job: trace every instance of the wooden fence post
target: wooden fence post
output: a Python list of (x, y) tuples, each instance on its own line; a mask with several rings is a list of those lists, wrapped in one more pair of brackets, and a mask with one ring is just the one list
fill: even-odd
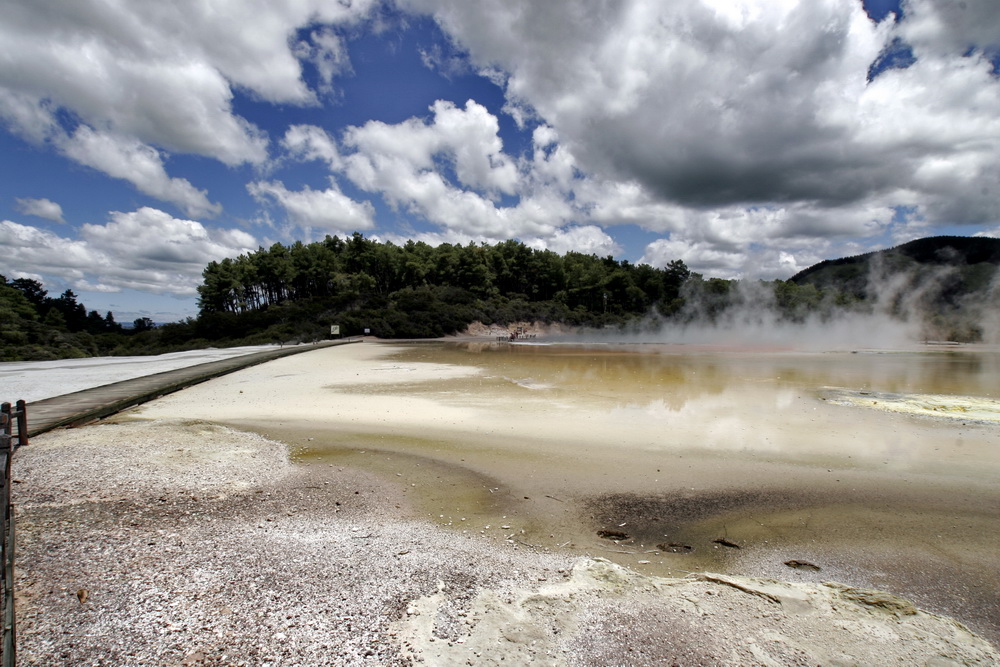
[(18, 447), (28, 445), (28, 435), (27, 412), (26, 401), (22, 399), (16, 402), (16, 409), (18, 433)]
[(17, 443), (22, 446), (27, 444), (27, 435), (26, 406), (24, 400), (19, 400), (15, 411), (8, 402), (0, 405), (0, 459), (2, 459), (3, 471), (0, 481), (0, 555), (2, 559), (0, 566), (0, 576), (3, 596), (2, 641), (0, 645), (0, 664), (4, 667), (13, 667), (16, 663), (16, 621), (14, 605), (14, 518), (11, 503), (11, 477), (12, 455), (15, 448), (13, 429), (16, 424), (18, 430)]

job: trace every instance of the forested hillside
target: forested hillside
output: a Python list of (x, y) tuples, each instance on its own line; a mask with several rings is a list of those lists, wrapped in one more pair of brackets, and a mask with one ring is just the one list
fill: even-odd
[(1000, 323), (1000, 239), (939, 236), (860, 256), (822, 262), (785, 281), (741, 281), (701, 277), (677, 260), (662, 268), (571, 252), (561, 255), (510, 240), (496, 244), (432, 245), (412, 241), (400, 246), (355, 234), (348, 238), (329, 237), (314, 243), (275, 244), (252, 253), (211, 263), (204, 269), (197, 318), (156, 326), (145, 318), (124, 330), (110, 314), (89, 313), (70, 290), (53, 299), (36, 280), (0, 278), (0, 360), (40, 359), (107, 354), (147, 354), (204, 347), (317, 340), (328, 337), (331, 324), (346, 336), (369, 332), (382, 338), (426, 338), (462, 332), (473, 322), (503, 326), (517, 322), (557, 323), (578, 328), (663, 330), (664, 336), (690, 325), (739, 328), (769, 324), (826, 323), (844, 315), (873, 314), (912, 323), (924, 339), (968, 341), (993, 340)]
[(1000, 264), (1000, 238), (940, 236), (920, 239), (891, 248), (855, 256), (823, 261), (808, 268), (793, 276), (790, 281), (801, 285), (808, 284), (851, 292), (860, 297), (870, 296), (869, 292), (877, 291), (879, 285), (869, 280), (873, 275), (907, 273), (915, 274), (920, 270), (934, 267), (955, 270), (950, 282), (956, 288), (965, 293), (984, 289)]
[(76, 295), (68, 289), (56, 298), (52, 298), (38, 281), (23, 278), (10, 281), (0, 274), (0, 361), (19, 360), (39, 360), (111, 354), (121, 345), (125, 337), (124, 331), (109, 311), (103, 316), (92, 310), (88, 312), (83, 304), (78, 303)]
[(812, 286), (826, 292), (837, 291), (846, 299), (882, 308), (886, 312), (899, 316), (921, 317), (927, 338), (969, 341), (984, 339), (984, 328), (1000, 324), (1000, 238), (941, 236), (920, 239), (892, 248), (856, 256), (821, 262), (792, 277), (789, 282), (802, 286)]
[(559, 322), (577, 326), (611, 326), (654, 312), (669, 316), (682, 306), (681, 289), (691, 272), (678, 260), (663, 268), (572, 252), (562, 255), (546, 250), (538, 251), (512, 239), (495, 245), (480, 244), (435, 246), (411, 241), (402, 246), (374, 241), (357, 234), (347, 239), (328, 236), (322, 243), (278, 245), (236, 258), (211, 263), (204, 271), (204, 283), (199, 289), (198, 332), (205, 337), (257, 335), (262, 341), (307, 333), (301, 326), (310, 322), (318, 336), (334, 322), (348, 336), (368, 330), (381, 337), (431, 337), (462, 331), (470, 322), (502, 323), (525, 321)]

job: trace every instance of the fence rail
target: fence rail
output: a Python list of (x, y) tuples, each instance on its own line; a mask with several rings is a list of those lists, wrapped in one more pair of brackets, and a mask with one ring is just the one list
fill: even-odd
[(11, 504), (11, 475), (12, 455), (16, 447), (26, 445), (28, 441), (27, 412), (25, 401), (19, 400), (13, 408), (10, 403), (0, 404), (0, 462), (3, 466), (3, 474), (0, 480), (0, 559), (3, 563), (0, 567), (0, 582), (3, 594), (2, 643), (0, 643), (0, 667), (14, 667), (16, 660), (16, 628), (14, 604), (14, 516)]

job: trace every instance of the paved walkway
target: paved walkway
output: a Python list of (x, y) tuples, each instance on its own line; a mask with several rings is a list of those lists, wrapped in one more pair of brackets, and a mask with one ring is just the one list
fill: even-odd
[(105, 417), (125, 409), (196, 384), (231, 372), (286, 356), (328, 347), (362, 341), (357, 338), (286, 347), (219, 360), (114, 383), (28, 403), (27, 408), (29, 437), (60, 427), (79, 425)]

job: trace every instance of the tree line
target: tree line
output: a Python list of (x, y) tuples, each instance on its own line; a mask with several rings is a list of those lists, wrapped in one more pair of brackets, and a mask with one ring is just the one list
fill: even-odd
[(200, 316), (192, 323), (192, 334), (211, 340), (228, 337), (264, 342), (299, 337), (323, 337), (329, 324), (338, 324), (345, 336), (368, 332), (385, 338), (436, 337), (464, 330), (472, 322), (503, 324), (526, 321), (555, 322), (577, 327), (620, 328), (633, 325), (677, 327), (689, 324), (730, 326), (749, 320), (792, 323), (827, 322), (848, 313), (875, 313), (918, 324), (925, 338), (970, 341), (983, 340), (983, 309), (997, 300), (996, 270), (1000, 260), (1000, 240), (984, 238), (940, 237), (924, 239), (850, 259), (826, 261), (785, 281), (706, 279), (677, 259), (660, 268), (591, 254), (537, 250), (515, 240), (467, 245), (377, 242), (357, 233), (345, 239), (333, 235), (314, 243), (278, 244), (206, 266), (199, 292)]
[(22, 278), (9, 281), (0, 275), (0, 360), (45, 359), (96, 355), (143, 354), (221, 346), (292, 342), (327, 338), (331, 325), (338, 325), (342, 336), (369, 333), (384, 338), (433, 338), (463, 331), (473, 322), (502, 325), (524, 322), (558, 323), (580, 328), (681, 327), (689, 324), (731, 326), (752, 320), (795, 323), (828, 321), (847, 312), (882, 312), (896, 318), (920, 318), (927, 338), (972, 341), (984, 339), (983, 316), (996, 312), (1000, 295), (1000, 240), (936, 237), (853, 258), (825, 261), (786, 281), (706, 279), (677, 259), (660, 268), (585, 253), (536, 250), (516, 240), (468, 245), (378, 242), (357, 233), (344, 239), (333, 235), (315, 243), (280, 244), (206, 265), (198, 292), (199, 316), (157, 325), (143, 317), (127, 327), (80, 304), (72, 290), (50, 298), (40, 282)]
[(255, 330), (263, 340), (303, 331), (304, 320), (313, 319), (316, 333), (335, 322), (347, 336), (366, 331), (385, 337), (433, 337), (461, 331), (474, 321), (502, 324), (517, 321), (559, 322), (581, 326), (610, 326), (656, 311), (667, 316), (682, 306), (681, 289), (692, 273), (679, 259), (662, 268), (576, 252), (561, 255), (548, 250), (536, 250), (514, 239), (494, 244), (438, 245), (409, 241), (403, 245), (376, 241), (357, 233), (345, 239), (333, 235), (315, 243), (276, 244), (238, 257), (210, 263), (203, 272), (203, 284), (198, 288), (200, 311), (196, 328), (201, 336), (243, 335)]
[[(37, 360), (91, 356), (110, 353), (120, 345), (127, 332), (115, 319), (111, 311), (103, 315), (94, 310), (88, 311), (85, 306), (77, 301), (77, 294), (67, 289), (57, 297), (50, 297), (41, 282), (32, 279), (20, 278), (9, 280), (0, 274), (0, 361), (21, 360)], [(139, 322), (137, 325), (151, 327), (151, 322)]]

